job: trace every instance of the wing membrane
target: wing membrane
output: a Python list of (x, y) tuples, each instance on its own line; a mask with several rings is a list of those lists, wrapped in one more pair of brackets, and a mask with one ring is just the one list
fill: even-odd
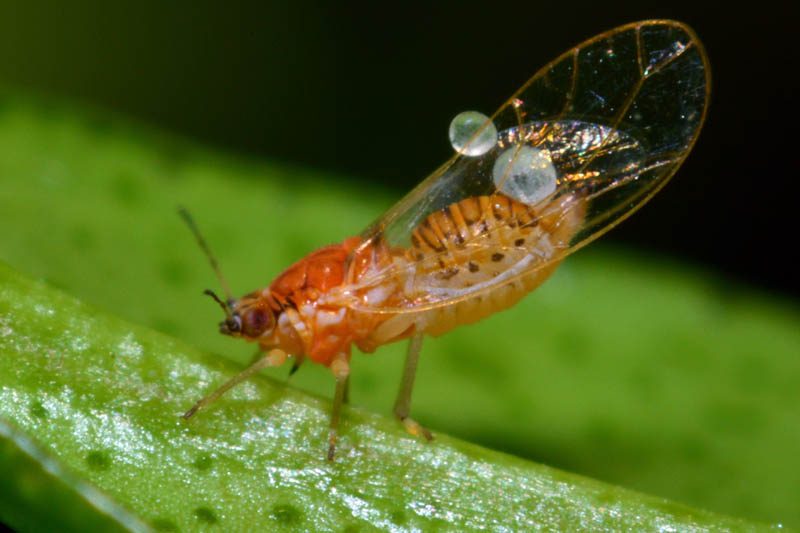
[[(410, 249), (412, 233), (432, 214), (465, 199), (498, 194), (492, 171), (499, 156), (508, 148), (528, 146), (547, 151), (557, 174), (556, 191), (531, 207), (540, 219), (547, 220), (552, 231), (545, 245), (541, 236), (529, 240), (524, 246), (499, 247), (513, 254), (493, 279), (467, 286), (455, 286), (446, 275), (430, 275), (453, 254), (448, 250), (416, 259), (406, 253), (406, 261), (392, 261), (363, 276), (345, 291), (351, 295), (392, 281), (403, 286), (409, 298), (371, 302), (367, 299), (353, 299), (350, 306), (367, 311), (384, 313), (413, 312), (454, 303), (511, 282), (538, 270), (548, 268), (612, 228), (642, 205), (669, 180), (692, 148), (705, 116), (710, 86), (706, 55), (692, 30), (673, 21), (646, 21), (617, 28), (573, 48), (540, 70), (490, 118), (499, 132), (497, 145), (479, 157), (455, 155), (364, 232), (362, 250), (373, 247), (396, 250)], [(489, 253), (481, 247), (498, 248), (498, 240), (491, 237), (468, 241), (463, 254)]]

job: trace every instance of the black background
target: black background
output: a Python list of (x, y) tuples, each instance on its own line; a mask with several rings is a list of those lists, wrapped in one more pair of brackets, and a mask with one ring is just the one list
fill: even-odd
[(691, 24), (705, 44), (712, 64), (713, 92), (709, 118), (692, 155), (674, 180), (645, 209), (606, 237), (616, 242), (705, 265), (721, 277), (800, 297), (795, 254), (798, 243), (798, 151), (797, 14), (790, 12), (790, 3), (748, 2), (742, 6), (696, 2), (483, 2), (437, 3), (433, 6), (383, 2), (364, 5), (303, 0), (286, 4), (259, 2), (217, 3), (200, 0), (192, 3), (101, 2), (37, 3), (3, 7), (0, 16), (0, 84), (62, 96), (120, 111), (214, 146), (337, 172), (345, 179), (380, 182), (397, 189), (398, 196), (445, 160), (450, 153), (446, 132), (451, 117), (470, 108), (489, 114), (542, 65), (576, 43), (623, 23), (648, 18), (674, 18)]

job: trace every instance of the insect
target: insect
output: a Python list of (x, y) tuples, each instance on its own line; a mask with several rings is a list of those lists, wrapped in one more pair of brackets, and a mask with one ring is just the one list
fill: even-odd
[(346, 397), (352, 347), (368, 353), (387, 343), (409, 340), (405, 366), (393, 412), (410, 433), (432, 439), (429, 431), (409, 417), (412, 390), (423, 337), (437, 336), (507, 308), (545, 281), (566, 256), (589, 243), (630, 215), (664, 186), (692, 149), (705, 117), (711, 87), (706, 55), (694, 32), (679, 21), (651, 20), (621, 26), (578, 45), (542, 68), (490, 118), (474, 112), (461, 113), (451, 124), (450, 137), (456, 154), (361, 234), (313, 252), (282, 273), (267, 287), (233, 299), (205, 242), (188, 214), (183, 213), (219, 278), (226, 298), (206, 290), (224, 311), (220, 332), (258, 344), (261, 358), (193, 406), (183, 417), (188, 418), (264, 367), (278, 366), (293, 357), (295, 370), (306, 358), (330, 368), (336, 383), (329, 431), (327, 459), (334, 459), (341, 409)]

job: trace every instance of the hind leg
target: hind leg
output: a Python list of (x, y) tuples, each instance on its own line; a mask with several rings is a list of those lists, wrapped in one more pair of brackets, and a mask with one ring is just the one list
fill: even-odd
[(417, 366), (423, 338), (423, 334), (418, 334), (410, 339), (402, 378), (399, 391), (394, 406), (394, 414), (403, 424), (408, 432), (415, 436), (422, 435), (427, 441), (431, 441), (433, 438), (432, 434), (424, 427), (409, 417), (410, 413), (411, 396), (413, 388)]

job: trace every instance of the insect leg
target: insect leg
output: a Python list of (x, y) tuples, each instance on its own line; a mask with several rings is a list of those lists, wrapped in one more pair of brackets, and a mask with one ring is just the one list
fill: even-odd
[(287, 380), (293, 376), (299, 369), (304, 361), (304, 355), (295, 355), (293, 359), (293, 363), (288, 375)]
[(416, 436), (422, 434), (428, 442), (433, 439), (432, 434), (425, 428), (409, 417), (410, 411), (411, 398), (419, 356), (422, 344), (423, 334), (417, 334), (410, 339), (404, 369), (399, 391), (394, 406), (394, 415), (402, 422), (409, 433)]
[(260, 347), (256, 349), (256, 350), (251, 357), (248, 363), (248, 367), (256, 363), (265, 357), (265, 352), (268, 351), (263, 349)]
[(335, 453), (336, 444), (338, 436), (338, 428), (341, 415), (341, 409), (347, 395), (350, 368), (349, 370), (348, 355), (342, 354), (330, 365), (336, 379), (336, 386), (330, 422), (329, 437), (329, 447), (327, 455), (328, 461), (333, 461)]
[(350, 403), (350, 385), (349, 376), (346, 380), (344, 387), (346, 387), (345, 388), (343, 396), (343, 403), (347, 405), (348, 404)]
[(287, 354), (281, 350), (276, 349), (271, 351), (263, 357), (251, 365), (243, 371), (226, 382), (221, 386), (194, 404), (182, 417), (187, 420), (200, 410), (206, 407), (218, 399), (229, 390), (252, 376), (264, 368), (281, 365), (287, 359)]

